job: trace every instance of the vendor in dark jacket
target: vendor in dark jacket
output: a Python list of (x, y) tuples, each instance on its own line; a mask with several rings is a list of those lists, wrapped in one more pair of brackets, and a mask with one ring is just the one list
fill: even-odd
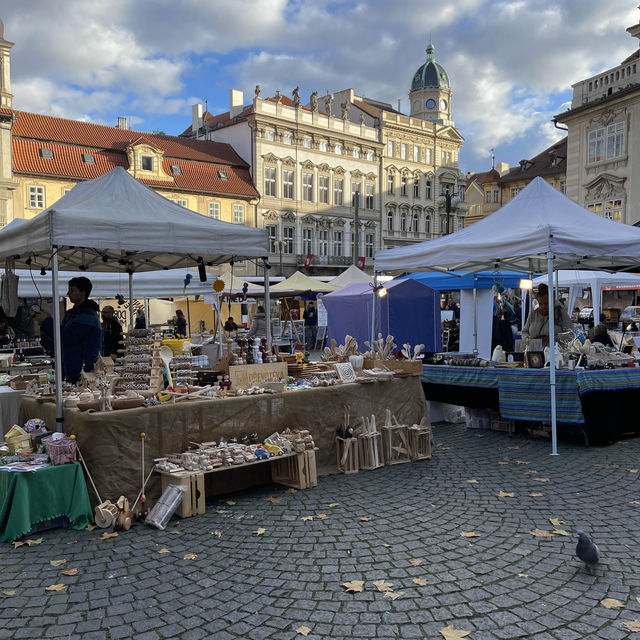
[(110, 357), (115, 360), (117, 358), (118, 352), (122, 338), (122, 326), (115, 316), (115, 311), (112, 305), (106, 305), (101, 309), (102, 323), (102, 344), (102, 355), (106, 357)]
[[(61, 323), (62, 362), (64, 379), (73, 384), (79, 381), (82, 370), (92, 371), (100, 353), (102, 338), (102, 332), (98, 314), (98, 305), (93, 301), (88, 299), (92, 288), (92, 282), (87, 277), (77, 277), (69, 280), (67, 296), (74, 306), (66, 312)], [(53, 353), (54, 336), (53, 318), (44, 312), (38, 312), (34, 318), (41, 328), (41, 338), (44, 348)]]

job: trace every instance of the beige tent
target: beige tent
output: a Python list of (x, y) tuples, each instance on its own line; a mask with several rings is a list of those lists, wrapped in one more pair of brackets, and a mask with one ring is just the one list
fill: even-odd
[[(247, 281), (232, 275), (230, 271), (225, 271), (220, 274), (219, 279), (223, 281), (225, 285), (223, 295), (236, 295), (241, 293), (245, 282)], [(264, 290), (263, 286), (248, 282), (248, 295), (264, 294)]]
[(370, 283), (373, 281), (373, 276), (369, 275), (354, 265), (351, 265), (344, 271), (333, 279), (329, 281), (329, 284), (335, 287), (340, 288), (353, 284)]
[(298, 271), (285, 280), (269, 288), (272, 296), (291, 296), (314, 292), (318, 292), (327, 293), (335, 291), (339, 288), (331, 284), (325, 283), (309, 277)]

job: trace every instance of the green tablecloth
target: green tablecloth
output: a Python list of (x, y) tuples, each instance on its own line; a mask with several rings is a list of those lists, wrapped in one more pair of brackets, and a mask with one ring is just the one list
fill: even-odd
[(74, 529), (83, 529), (93, 519), (93, 515), (81, 466), (77, 463), (42, 468), (32, 472), (16, 472), (0, 471), (0, 542), (10, 542), (28, 533), (35, 524), (62, 516), (66, 516)]

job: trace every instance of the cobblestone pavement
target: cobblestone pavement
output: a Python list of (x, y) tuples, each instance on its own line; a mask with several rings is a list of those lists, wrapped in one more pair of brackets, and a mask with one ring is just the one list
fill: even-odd
[[(469, 640), (528, 638), (537, 640), (612, 639), (635, 637), (623, 624), (640, 618), (640, 437), (600, 449), (560, 442), (560, 457), (551, 457), (549, 442), (492, 432), (474, 432), (457, 425), (435, 426), (437, 448), (431, 460), (342, 476), (321, 477), (317, 489), (288, 493), (280, 486), (263, 486), (233, 495), (234, 505), (210, 501), (206, 515), (186, 519), (162, 532), (141, 525), (110, 540), (97, 540), (99, 532), (62, 530), (47, 532), (41, 545), (16, 549), (4, 544), (0, 558), (0, 638), (137, 638), (291, 639), (304, 637), (295, 630), (306, 625), (311, 631), (307, 638), (441, 638), (439, 630), (447, 625), (470, 631)], [(590, 575), (574, 556), (578, 528), (589, 532), (605, 557)], [(388, 598), (372, 584), (381, 579), (391, 583), (396, 599)], [(342, 582), (365, 580), (364, 592), (347, 594)], [(534, 537), (534, 530), (566, 529), (570, 536)], [(67, 585), (63, 592), (46, 593), (44, 587), (58, 582)], [(621, 601), (619, 608), (607, 608), (600, 603), (605, 597)], [(63, 577), (60, 570), (78, 568), (77, 576)], [(64, 566), (52, 567), (50, 560), (67, 559)], [(475, 532), (479, 537), (462, 537), (461, 532)], [(555, 527), (549, 518), (565, 521)], [(264, 501), (272, 495), (282, 502)]]

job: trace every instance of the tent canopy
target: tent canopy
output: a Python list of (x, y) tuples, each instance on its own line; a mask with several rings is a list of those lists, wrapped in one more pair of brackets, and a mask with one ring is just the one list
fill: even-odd
[(475, 273), (468, 273), (461, 271), (454, 271), (449, 273), (431, 272), (418, 272), (410, 274), (406, 277), (414, 279), (438, 291), (477, 289), (491, 289), (495, 283), (508, 288), (519, 288), (521, 279), (528, 278), (528, 274), (523, 272), (507, 271), (483, 271)]
[(245, 279), (232, 276), (231, 271), (225, 270), (220, 274), (219, 279), (223, 281), (225, 285), (224, 294), (236, 294), (241, 293), (245, 282), (247, 282), (248, 290), (248, 294), (253, 295), (264, 292), (264, 287), (260, 285), (246, 281)]
[(208, 265), (221, 264), (238, 257), (268, 257), (268, 237), (266, 231), (219, 221), (188, 210), (161, 196), (134, 178), (120, 166), (102, 176), (80, 183), (50, 207), (32, 219), (17, 225), (9, 225), (0, 235), (0, 258), (15, 257), (16, 268), (28, 268), (27, 258), (39, 266), (47, 266), (54, 247), (57, 247), (59, 269), (87, 271), (145, 271), (194, 266), (200, 256)]
[(351, 284), (360, 283), (368, 283), (372, 282), (373, 278), (354, 265), (350, 265), (349, 267), (336, 277), (329, 281), (329, 284), (335, 287), (339, 288), (347, 286)]
[(316, 280), (305, 275), (297, 271), (285, 280), (271, 287), (270, 291), (272, 295), (282, 296), (301, 295), (307, 293), (319, 292), (326, 293), (336, 291), (337, 288), (331, 284)]
[(628, 269), (640, 263), (640, 229), (606, 219), (580, 206), (538, 176), (511, 201), (494, 213), (464, 229), (440, 238), (404, 247), (380, 251), (375, 254), (375, 271), (406, 271), (456, 269), (475, 271), (486, 269), (507, 268), (542, 273), (547, 271), (547, 251), (555, 255), (556, 268), (568, 268), (618, 270)]
[(383, 285), (388, 294), (381, 298), (375, 296), (369, 284), (352, 284), (332, 293), (323, 296), (322, 300), (327, 310), (328, 326), (328, 336), (341, 344), (348, 333), (357, 340), (361, 350), (367, 350), (363, 343), (371, 339), (372, 305), (375, 300), (376, 307), (374, 335), (393, 335), (395, 343), (400, 347), (407, 342), (413, 345), (423, 343), (427, 351), (437, 351), (441, 350), (440, 298), (439, 293), (415, 280), (404, 279), (389, 281)]

